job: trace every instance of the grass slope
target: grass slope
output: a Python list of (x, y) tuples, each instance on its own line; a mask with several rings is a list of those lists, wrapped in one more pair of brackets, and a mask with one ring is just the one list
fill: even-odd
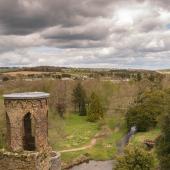
[(85, 116), (82, 117), (75, 114), (71, 114), (64, 119), (65, 120), (61, 119), (53, 114), (50, 114), (49, 119), (49, 140), (54, 150), (59, 150), (57, 151), (63, 150), (82, 147), (83, 146), (88, 145), (95, 135), (101, 133), (102, 135), (97, 138), (97, 143), (91, 148), (80, 151), (64, 153), (61, 154), (62, 158), (62, 161), (67, 162), (71, 162), (73, 158), (74, 159), (82, 155), (85, 155), (92, 159), (97, 160), (105, 160), (112, 159), (117, 150), (116, 147), (117, 142), (121, 139), (124, 134), (124, 130), (123, 121), (120, 116), (114, 116), (109, 117), (109, 116), (105, 118), (104, 122), (100, 122), (92, 123), (87, 121)]

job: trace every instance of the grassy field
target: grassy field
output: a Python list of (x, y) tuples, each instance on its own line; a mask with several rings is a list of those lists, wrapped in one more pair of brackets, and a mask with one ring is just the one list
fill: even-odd
[[(86, 121), (86, 117), (82, 117), (75, 114), (71, 114), (64, 119), (64, 120), (55, 115), (51, 115), (49, 121), (49, 136), (50, 142), (53, 148), (60, 151), (60, 150), (64, 150), (72, 148), (80, 147), (90, 142), (91, 138), (93, 138), (95, 134), (99, 131), (99, 127), (97, 123), (91, 123)], [(57, 134), (55, 133), (58, 132)]]
[[(52, 113), (49, 117), (49, 140), (54, 150), (59, 150), (57, 151), (82, 147), (88, 145), (95, 135), (101, 132), (102, 135), (97, 138), (97, 142), (96, 143), (92, 148), (86, 149), (82, 151), (70, 152), (66, 153), (62, 153), (62, 161), (67, 162), (69, 162), (78, 157), (82, 155), (85, 155), (92, 159), (97, 160), (105, 160), (112, 159), (117, 150), (116, 147), (117, 142), (121, 139), (125, 132), (123, 124), (124, 119), (120, 120), (120, 116), (107, 116), (105, 119), (104, 123), (99, 122), (93, 123), (87, 121), (85, 116), (82, 117), (75, 114), (72, 114), (66, 117), (64, 120), (59, 118), (53, 114)], [(117, 123), (119, 119), (120, 124), (117, 124)]]
[(135, 135), (134, 136), (131, 141), (132, 144), (140, 144), (144, 142), (146, 140), (153, 140), (153, 141), (158, 137), (160, 133), (160, 129), (158, 128), (151, 130), (147, 132), (142, 132), (138, 133)]

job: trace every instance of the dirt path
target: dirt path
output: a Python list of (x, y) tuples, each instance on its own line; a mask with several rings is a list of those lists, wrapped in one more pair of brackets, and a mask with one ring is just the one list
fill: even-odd
[(82, 147), (70, 149), (59, 151), (60, 153), (71, 152), (79, 151), (84, 150), (91, 148), (96, 144), (97, 140), (98, 139), (103, 137), (108, 133), (105, 131), (109, 129), (107, 129), (103, 126), (101, 130), (97, 133), (96, 134), (92, 139), (91, 138), (90, 144), (86, 145)]
[(107, 136), (110, 130), (108, 127), (103, 126), (101, 130), (91, 139), (90, 144), (86, 145), (82, 147), (70, 149), (62, 150), (58, 152), (62, 153), (69, 152), (74, 152), (84, 150), (91, 148), (96, 144), (97, 140), (97, 139), (102, 138), (105, 136)]
[(93, 138), (90, 143), (90, 144), (82, 147), (70, 149), (59, 151), (60, 153), (71, 152), (79, 151), (91, 148), (92, 147), (96, 144), (97, 140), (96, 138)]

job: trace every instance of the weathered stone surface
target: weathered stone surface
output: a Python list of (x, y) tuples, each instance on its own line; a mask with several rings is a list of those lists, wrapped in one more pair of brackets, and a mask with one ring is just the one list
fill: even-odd
[(7, 128), (8, 133), (7, 138), (8, 148), (12, 150), (13, 151), (19, 151), (24, 150), (23, 147), (23, 128), (24, 130), (23, 124), (23, 120), (24, 116), (28, 113), (32, 113), (31, 114), (32, 123), (34, 120), (35, 128), (35, 142), (36, 150), (39, 151), (45, 150), (48, 146), (48, 142), (47, 138), (48, 134), (48, 102), (46, 98), (34, 99), (10, 99), (6, 98), (4, 103), (5, 103), (6, 112), (8, 119), (8, 124)]
[(20, 153), (10, 152), (4, 150), (0, 150), (0, 170), (61, 170), (61, 165), (60, 154), (56, 152), (48, 152), (50, 151), (44, 152), (35, 152), (25, 151)]
[(0, 151), (0, 170), (61, 170), (61, 166), (60, 155), (52, 150), (48, 143), (48, 102), (47, 97), (50, 95), (46, 93), (37, 92), (35, 93), (19, 93), (4, 95), (5, 100), (4, 101), (5, 106), (6, 110), (7, 134), (7, 151), (3, 150)]
[(50, 157), (48, 153), (32, 152), (15, 153), (3, 151), (1, 151), (0, 154), (0, 170), (49, 170), (51, 165), (50, 164)]
[(57, 153), (53, 151), (51, 154), (50, 165), (50, 170), (61, 170), (61, 166), (60, 153)]

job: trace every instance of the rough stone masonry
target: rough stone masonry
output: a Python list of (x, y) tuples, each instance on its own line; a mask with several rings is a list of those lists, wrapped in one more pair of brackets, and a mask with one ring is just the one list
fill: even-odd
[(7, 144), (6, 149), (0, 150), (0, 170), (61, 170), (60, 154), (56, 152), (52, 151), (52, 150), (48, 143), (48, 98), (49, 94), (41, 92), (30, 92), (28, 93), (16, 93), (4, 95), (4, 101), (6, 112), (6, 127), (7, 131), (6, 138)]

